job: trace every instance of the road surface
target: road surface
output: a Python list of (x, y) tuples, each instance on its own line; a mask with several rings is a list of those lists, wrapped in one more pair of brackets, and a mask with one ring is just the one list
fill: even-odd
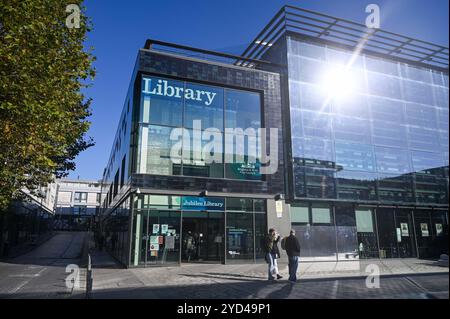
[(86, 233), (80, 232), (58, 232), (56, 235), (32, 251), (26, 254), (7, 261), (0, 262), (0, 298), (67, 298), (74, 297), (81, 294), (81, 289), (71, 289), (66, 286), (66, 279), (69, 274), (66, 271), (66, 266), (72, 264), (79, 264), (84, 240)]

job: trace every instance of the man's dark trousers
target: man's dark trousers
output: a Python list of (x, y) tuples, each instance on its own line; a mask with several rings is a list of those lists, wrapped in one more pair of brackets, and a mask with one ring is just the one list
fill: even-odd
[(289, 256), (288, 259), (289, 277), (289, 281), (297, 282), (295, 281), (297, 280), (296, 273), (297, 273), (299, 256)]

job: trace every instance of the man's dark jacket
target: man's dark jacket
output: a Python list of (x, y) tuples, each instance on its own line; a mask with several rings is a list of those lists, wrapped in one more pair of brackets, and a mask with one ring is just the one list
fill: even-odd
[(285, 246), (286, 250), (288, 256), (292, 257), (293, 256), (300, 256), (300, 244), (298, 238), (294, 235), (291, 234), (290, 236), (286, 238)]

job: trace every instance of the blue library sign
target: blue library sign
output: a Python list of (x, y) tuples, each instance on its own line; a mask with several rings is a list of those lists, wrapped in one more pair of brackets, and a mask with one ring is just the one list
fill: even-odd
[(182, 208), (183, 210), (206, 211), (206, 210), (211, 211), (225, 211), (225, 200), (222, 198), (195, 197), (192, 196), (182, 196)]

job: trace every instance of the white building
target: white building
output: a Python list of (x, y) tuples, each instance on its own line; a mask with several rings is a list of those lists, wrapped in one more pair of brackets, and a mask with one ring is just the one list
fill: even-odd
[(57, 221), (54, 227), (58, 229), (78, 230), (88, 228), (91, 224), (94, 217), (98, 212), (100, 206), (101, 192), (101, 184), (99, 181), (85, 180), (60, 179), (56, 181), (57, 188), (56, 207), (56, 217)]

